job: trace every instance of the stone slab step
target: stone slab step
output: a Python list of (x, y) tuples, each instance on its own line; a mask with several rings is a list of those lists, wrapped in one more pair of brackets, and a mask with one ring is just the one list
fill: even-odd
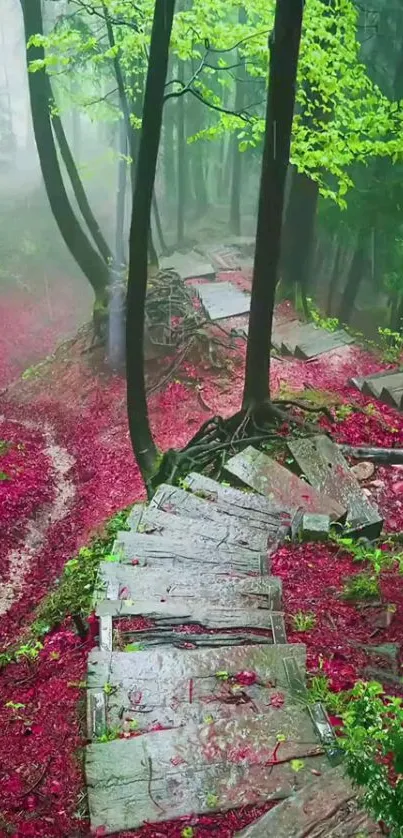
[[(179, 511), (172, 512), (165, 511), (152, 503), (144, 512), (137, 531), (151, 534), (156, 533), (166, 537), (199, 538), (210, 539), (214, 542), (246, 548), (253, 551), (266, 552), (268, 545), (268, 532), (261, 529), (248, 527), (246, 523), (238, 522), (236, 518), (220, 513), (214, 508), (210, 511), (208, 502), (202, 500), (201, 504), (206, 508), (206, 517), (187, 517), (184, 507), (181, 515)], [(215, 526), (210, 526), (213, 519)], [(197, 497), (191, 500), (199, 501)]]
[(174, 602), (177, 598), (184, 599), (196, 599), (233, 607), (264, 607), (274, 611), (281, 611), (282, 585), (280, 578), (271, 576), (249, 577), (232, 575), (209, 575), (202, 570), (198, 572), (190, 570), (179, 574), (173, 571), (150, 570), (150, 568), (136, 567), (114, 563), (105, 562), (100, 564), (98, 589), (100, 599), (118, 600), (150, 597)]
[(160, 259), (160, 268), (164, 270), (174, 269), (184, 281), (191, 278), (215, 276), (215, 269), (209, 260), (202, 258), (198, 252), (194, 250), (187, 253), (182, 253), (178, 251), (167, 257)]
[[(106, 833), (139, 828), (145, 822), (155, 823), (178, 818), (185, 815), (221, 811), (256, 804), (303, 787), (313, 779), (312, 771), (326, 771), (327, 764), (314, 733), (309, 715), (295, 704), (280, 711), (259, 716), (235, 718), (201, 726), (190, 724), (178, 729), (147, 733), (131, 739), (120, 739), (104, 744), (90, 744), (86, 750), (86, 769), (91, 825), (92, 829), (104, 826)], [(291, 764), (294, 759), (300, 759), (303, 764), (296, 773)], [(275, 764), (276, 759), (290, 761)]]
[(387, 404), (398, 409), (399, 410), (403, 410), (403, 374), (401, 380), (394, 387), (390, 384), (382, 389), (380, 396), (380, 399)]
[(342, 768), (334, 768), (300, 790), (292, 793), (288, 799), (276, 806), (261, 818), (246, 829), (236, 833), (236, 838), (267, 838), (271, 836), (278, 838), (316, 838), (364, 838), (374, 838), (383, 834), (379, 827), (371, 821), (360, 806), (359, 797), (348, 779), (344, 777)]
[(382, 390), (392, 387), (399, 387), (403, 386), (403, 372), (393, 371), (379, 376), (366, 378), (362, 387), (362, 392), (366, 395), (373, 395), (380, 399)]
[(354, 338), (344, 331), (340, 330), (333, 332), (317, 329), (317, 334), (305, 339), (299, 340), (293, 353), (296, 358), (303, 360), (307, 360), (351, 344), (354, 342)]
[(136, 503), (133, 507), (127, 519), (127, 524), (132, 530), (136, 531), (141, 521), (142, 516), (147, 507), (146, 503)]
[(113, 554), (117, 555), (122, 563), (146, 565), (152, 568), (171, 569), (175, 568), (179, 571), (187, 566), (197, 566), (210, 572), (219, 573), (227, 571), (234, 571), (240, 573), (253, 573), (264, 574), (267, 569), (267, 554), (259, 554), (254, 551), (223, 545), (209, 538), (188, 539), (176, 536), (169, 539), (157, 534), (148, 534), (128, 532), (121, 532), (113, 545)]
[(243, 292), (230, 282), (218, 282), (216, 283), (206, 283), (194, 286), (197, 294), (200, 299), (207, 314), (212, 321), (224, 319), (247, 313), (250, 308), (250, 295)]
[[(263, 645), (191, 650), (161, 649), (135, 653), (105, 653), (93, 649), (88, 664), (88, 690), (87, 694), (89, 738), (101, 736), (105, 729), (144, 730), (155, 724), (167, 727), (177, 727), (191, 721), (201, 723), (207, 718), (211, 721), (242, 714), (265, 713), (271, 708), (279, 709), (292, 703), (284, 661), (293, 661), (304, 680), (305, 648), (297, 646), (272, 647)], [(249, 683), (245, 673), (251, 673), (257, 678), (253, 683)]]
[(237, 477), (256, 491), (267, 497), (272, 498), (280, 505), (295, 515), (299, 509), (314, 513), (329, 514), (332, 520), (341, 520), (346, 515), (346, 508), (335, 499), (320, 494), (314, 488), (268, 456), (249, 446), (242, 452), (236, 455), (225, 464), (225, 470), (231, 474)]
[(233, 488), (228, 485), (224, 485), (201, 474), (191, 473), (184, 480), (186, 490), (164, 484), (160, 486), (151, 502), (151, 506), (155, 504), (167, 511), (173, 511), (193, 517), (207, 517), (211, 520), (217, 520), (217, 515), (222, 513), (236, 519), (241, 526), (254, 527), (270, 532), (279, 529), (289, 529), (291, 525), (291, 516), (278, 505), (257, 494)]
[(294, 440), (288, 444), (288, 448), (301, 470), (315, 489), (328, 498), (336, 499), (342, 506), (348, 510), (346, 524), (350, 536), (364, 535), (369, 538), (375, 538), (379, 536), (382, 529), (383, 521), (376, 506), (369, 502), (360, 485), (354, 476), (339, 449), (327, 436), (321, 436)]

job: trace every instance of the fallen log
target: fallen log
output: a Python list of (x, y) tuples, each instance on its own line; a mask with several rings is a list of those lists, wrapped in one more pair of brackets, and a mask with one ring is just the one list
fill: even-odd
[(346, 445), (339, 445), (338, 447), (343, 454), (350, 456), (356, 459), (370, 460), (386, 464), (403, 464), (403, 448), (391, 448), (357, 447)]

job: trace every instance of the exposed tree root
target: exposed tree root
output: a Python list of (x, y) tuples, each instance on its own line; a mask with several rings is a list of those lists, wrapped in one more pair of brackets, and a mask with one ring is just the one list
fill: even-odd
[[(208, 419), (200, 428), (189, 443), (182, 449), (178, 451), (171, 449), (164, 454), (157, 472), (147, 486), (150, 497), (161, 482), (176, 484), (191, 471), (204, 472), (219, 479), (226, 460), (242, 449), (250, 445), (260, 447), (265, 444), (275, 445), (283, 442), (283, 434), (278, 433), (284, 424), (297, 426), (298, 433), (304, 432), (308, 435), (319, 432), (319, 428), (308, 423), (304, 419), (278, 407), (278, 403), (268, 400), (262, 405), (243, 409), (227, 419), (217, 416)], [(297, 405), (301, 411), (305, 408), (301, 405)]]

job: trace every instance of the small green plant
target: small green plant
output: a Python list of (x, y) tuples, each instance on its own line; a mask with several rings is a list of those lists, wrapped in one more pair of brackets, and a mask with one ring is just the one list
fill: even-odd
[(11, 444), (11, 443), (5, 440), (0, 440), (0, 456), (4, 455), (9, 451)]
[(337, 740), (345, 755), (345, 767), (348, 775), (354, 783), (363, 788), (363, 804), (368, 812), (375, 821), (383, 821), (390, 830), (391, 838), (403, 838), (403, 708), (401, 699), (385, 695), (382, 686), (376, 682), (358, 682), (353, 688), (351, 701), (343, 714), (343, 736)]
[[(355, 540), (351, 538), (332, 535), (333, 541), (351, 554), (354, 562), (367, 562), (371, 567), (377, 576), (384, 571), (390, 570), (396, 567), (399, 571), (403, 573), (403, 551), (393, 551), (382, 549), (378, 545), (373, 545), (364, 540)], [(384, 545), (392, 546), (392, 542), (383, 541)]]
[(11, 478), (6, 472), (2, 471), (0, 471), (0, 481), (9, 481)]
[(308, 689), (308, 704), (322, 703), (326, 710), (330, 713), (337, 716), (341, 716), (346, 707), (350, 696), (350, 692), (346, 691), (335, 692), (330, 689), (329, 679), (325, 673), (320, 672), (310, 678)]
[(299, 611), (292, 617), (293, 627), (295, 631), (301, 632), (310, 631), (315, 627), (316, 623), (316, 615), (312, 612), (305, 612)]
[(103, 734), (95, 738), (95, 741), (99, 743), (105, 743), (116, 740), (120, 737), (122, 731), (119, 727), (116, 727), (105, 730)]
[(365, 600), (378, 599), (380, 595), (380, 590), (377, 576), (367, 572), (363, 572), (349, 577), (345, 580), (342, 591), (342, 595), (344, 599), (358, 601)]
[(44, 370), (44, 368), (47, 364), (51, 358), (45, 358), (44, 360), (35, 365), (30, 366), (23, 372), (21, 376), (23, 380), (27, 380), (33, 378), (39, 377)]
[(383, 359), (388, 362), (395, 363), (399, 362), (403, 353), (403, 334), (392, 330), (388, 328), (384, 328), (378, 327), (378, 332), (380, 336), (380, 345)]
[(340, 327), (340, 323), (337, 318), (327, 317), (322, 315), (320, 311), (315, 305), (312, 298), (307, 298), (307, 301), (309, 309), (309, 313), (310, 317), (315, 324), (319, 327), (332, 332), (336, 331)]
[(335, 416), (338, 421), (342, 421), (351, 415), (354, 411), (353, 406), (345, 404), (341, 404), (334, 409)]

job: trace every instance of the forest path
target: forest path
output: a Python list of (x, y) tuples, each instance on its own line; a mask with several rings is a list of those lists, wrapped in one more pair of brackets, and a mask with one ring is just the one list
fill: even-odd
[[(358, 808), (351, 786), (333, 766), (339, 755), (332, 729), (321, 704), (309, 704), (305, 683), (305, 645), (288, 644), (282, 610), (282, 580), (270, 576), (270, 556), (289, 535), (297, 532), (302, 512), (312, 509), (309, 495), (294, 495), (286, 509), (272, 499), (271, 484), (261, 495), (236, 489), (197, 474), (191, 474), (182, 489), (161, 485), (149, 505), (134, 506), (129, 530), (118, 534), (113, 550), (114, 561), (101, 564), (96, 603), (101, 647), (90, 652), (88, 667), (87, 713), (89, 745), (86, 750), (86, 771), (92, 831), (107, 834), (180, 818), (190, 824), (195, 816), (242, 807), (287, 801), (286, 826), (274, 834), (288, 838), (301, 830), (300, 806), (311, 829), (338, 828), (329, 834), (352, 835), (363, 828), (380, 835)], [(329, 777), (331, 806), (316, 806), (324, 792), (317, 778)], [(250, 835), (267, 835), (265, 817), (251, 828)], [(272, 461), (261, 454), (258, 470), (263, 479)], [(130, 620), (142, 616), (147, 620), (143, 629), (130, 627)]]

